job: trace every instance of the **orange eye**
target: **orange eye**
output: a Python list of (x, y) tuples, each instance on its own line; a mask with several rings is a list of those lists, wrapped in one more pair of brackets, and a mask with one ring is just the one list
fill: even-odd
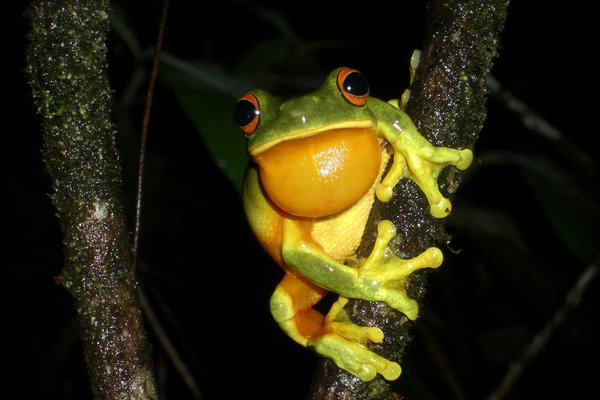
[(233, 117), (234, 121), (246, 135), (250, 135), (254, 133), (258, 125), (261, 111), (257, 97), (249, 92), (241, 96), (234, 106), (233, 111)]
[(364, 75), (355, 69), (348, 68), (344, 68), (338, 73), (337, 80), (337, 84), (340, 91), (344, 98), (350, 103), (357, 106), (362, 106), (366, 104), (369, 96), (369, 85)]

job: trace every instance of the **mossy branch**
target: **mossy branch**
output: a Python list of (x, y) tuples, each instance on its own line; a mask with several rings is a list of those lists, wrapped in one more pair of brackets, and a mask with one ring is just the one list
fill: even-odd
[[(486, 77), (490, 70), (498, 47), (499, 38), (506, 16), (508, 0), (429, 0), (427, 31), (417, 72), (412, 85), (407, 110), (420, 132), (435, 145), (459, 148), (472, 147), (477, 139), (486, 117)], [(416, 185), (408, 180), (403, 180), (396, 186), (393, 201), (387, 204), (376, 203), (360, 254), (367, 257), (372, 247), (376, 222), (382, 219), (394, 221), (401, 239), (396, 250), (403, 258), (415, 257), (427, 248), (448, 240), (441, 220), (433, 218), (428, 211), (428, 204)], [(346, 398), (359, 399), (399, 399), (389, 383), (379, 376), (374, 380), (366, 383), (338, 368), (330, 360), (323, 360), (317, 369), (308, 398), (317, 400)], [(377, 353), (399, 362), (410, 339), (413, 323), (400, 313), (383, 304), (354, 300), (346, 307), (355, 323), (362, 325), (374, 325), (383, 328), (386, 337), (382, 343), (372, 346)], [(461, 176), (455, 169), (448, 168), (439, 179), (441, 190), (447, 195), (454, 193)], [(409, 281), (408, 290), (411, 297), (421, 301), (425, 293), (425, 273), (414, 273)]]
[(33, 2), (28, 12), (31, 23), (26, 70), (43, 131), (43, 157), (53, 185), (52, 200), (56, 208), (64, 238), (65, 266), (59, 279), (73, 296), (79, 319), (79, 324), (92, 390), (96, 399), (157, 399), (149, 346), (138, 304), (130, 239), (124, 217), (121, 189), (121, 169), (115, 142), (115, 131), (110, 116), (110, 89), (107, 76), (106, 37), (109, 25), (107, 0), (40, 0)]

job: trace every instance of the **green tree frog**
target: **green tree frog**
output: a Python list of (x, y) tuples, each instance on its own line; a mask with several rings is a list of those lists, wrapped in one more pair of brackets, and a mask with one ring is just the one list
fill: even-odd
[[(338, 366), (365, 381), (372, 380), (378, 373), (388, 380), (397, 379), (402, 371), (399, 365), (378, 355), (367, 347), (369, 342), (380, 343), (385, 336), (379, 327), (358, 326), (351, 322), (343, 307), (350, 298), (383, 302), (414, 320), (418, 313), (418, 303), (407, 295), (405, 283), (411, 272), (424, 268), (437, 268), (442, 262), (441, 250), (431, 247), (414, 259), (401, 259), (388, 250), (388, 244), (395, 235), (395, 226), (388, 220), (381, 221), (377, 227), (378, 234), (370, 256), (364, 260), (358, 260), (356, 255), (375, 196), (385, 203), (392, 198), (394, 187), (402, 177), (412, 179), (421, 189), (429, 202), (431, 214), (438, 218), (446, 217), (451, 209), (450, 202), (440, 194), (436, 177), (445, 166), (452, 165), (462, 170), (468, 167), (472, 159), (472, 151), (433, 146), (421, 136), (408, 116), (392, 102), (388, 103), (369, 96), (369, 83), (359, 71), (349, 68), (340, 68), (333, 71), (319, 88), (305, 95), (283, 100), (259, 89), (245, 93), (234, 106), (234, 120), (246, 136), (250, 161), (243, 188), (243, 204), (251, 227), (263, 247), (286, 272), (271, 297), (270, 308), (275, 321), (295, 341), (334, 361)], [(329, 291), (340, 295), (325, 316), (313, 308)], [(385, 171), (390, 157), (393, 164)]]

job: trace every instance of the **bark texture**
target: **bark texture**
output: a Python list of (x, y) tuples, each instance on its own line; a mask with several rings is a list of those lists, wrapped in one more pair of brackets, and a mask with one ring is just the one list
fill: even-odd
[(107, 76), (106, 39), (108, 28), (108, 2), (104, 0), (41, 0), (33, 2), (28, 12), (31, 23), (26, 70), (43, 132), (43, 158), (52, 181), (51, 198), (62, 228), (65, 259), (65, 265), (59, 280), (72, 294), (79, 318), (79, 325), (93, 394), (96, 399), (157, 399), (150, 350), (138, 304), (130, 238), (124, 217), (121, 190), (121, 170), (115, 142), (115, 132), (110, 116), (110, 89)]

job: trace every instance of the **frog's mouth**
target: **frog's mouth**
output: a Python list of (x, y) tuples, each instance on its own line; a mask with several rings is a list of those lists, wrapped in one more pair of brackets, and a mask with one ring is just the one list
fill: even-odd
[(368, 192), (377, 179), (381, 165), (381, 152), (380, 143), (375, 134), (375, 127), (371, 124), (357, 128), (355, 123), (350, 127), (336, 126), (311, 132), (304, 132), (271, 145), (254, 157), (259, 169), (262, 185), (269, 198), (284, 211), (295, 216), (315, 218), (334, 214), (349, 208)]
[(250, 156), (254, 158), (271, 148), (283, 142), (311, 137), (330, 131), (341, 129), (369, 129), (376, 130), (375, 124), (370, 120), (358, 120), (356, 121), (346, 121), (334, 124), (323, 126), (317, 128), (300, 130), (295, 133), (290, 133), (278, 138), (267, 141), (258, 145), (250, 150)]

